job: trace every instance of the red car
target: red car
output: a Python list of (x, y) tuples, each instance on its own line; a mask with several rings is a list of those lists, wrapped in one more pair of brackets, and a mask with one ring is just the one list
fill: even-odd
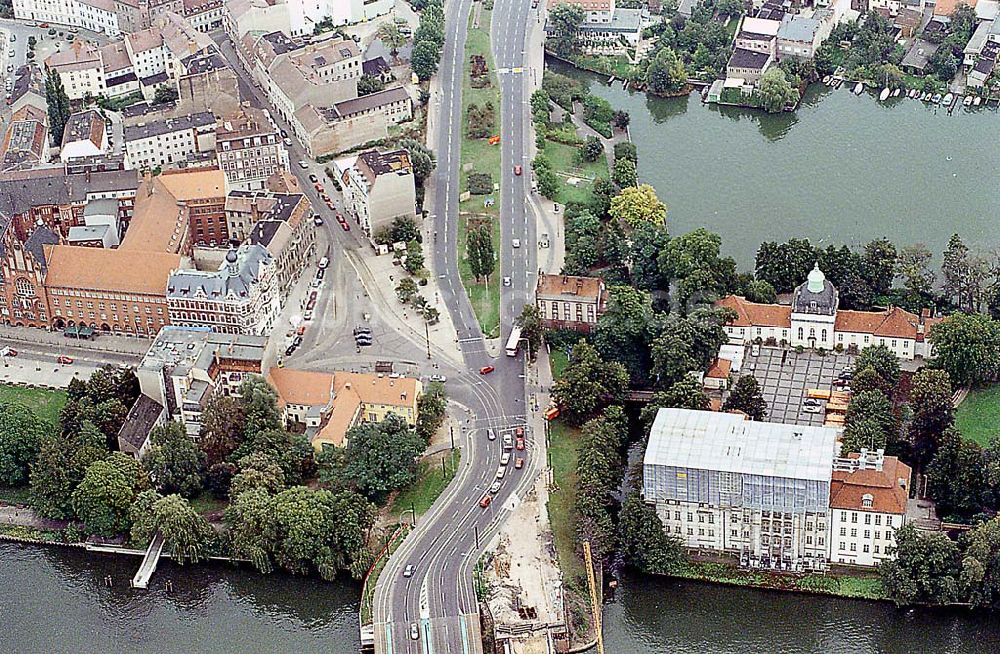
[(321, 200), (322, 198), (325, 203), (330, 203), (331, 201), (330, 197), (324, 192), (321, 191), (321, 196), (320, 194)]
[(524, 459), (521, 457), (517, 457), (515, 461), (515, 469), (520, 469), (523, 467), (524, 463)]
[(57, 362), (60, 364), (72, 364), (74, 360), (71, 357), (63, 355), (57, 358)]
[(314, 188), (318, 193), (323, 194), (325, 193), (325, 190), (322, 184), (318, 183), (314, 183)]
[(335, 208), (334, 204), (329, 199), (328, 201), (327, 199), (326, 204), (330, 210), (334, 210)]
[(516, 439), (515, 446), (516, 450), (525, 450), (525, 441), (523, 436), (517, 436)]
[(496, 369), (492, 366), (484, 366), (479, 371), (481, 375), (486, 375), (491, 373)]
[(517, 176), (521, 176), (523, 171), (522, 166), (520, 165), (515, 165), (513, 171), (514, 169), (514, 174)]
[(480, 500), (479, 504), (481, 508), (485, 508), (489, 507), (492, 501), (492, 496), (487, 494)]
[(344, 231), (350, 231), (350, 227), (349, 223), (345, 220), (341, 218), (341, 219), (337, 220)]
[(515, 436), (519, 437), (523, 437), (525, 433), (524, 428), (523, 426), (519, 426), (515, 428)]

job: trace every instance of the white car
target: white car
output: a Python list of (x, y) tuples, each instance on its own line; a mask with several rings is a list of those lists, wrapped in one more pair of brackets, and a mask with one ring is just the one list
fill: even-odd
[(419, 640), (419, 631), (417, 623), (411, 623), (409, 635), (412, 640)]
[(283, 144), (287, 147), (291, 147), (292, 143), (291, 139), (287, 137), (283, 139)]
[(521, 244), (519, 239), (513, 239), (512, 242), (512, 247), (515, 248), (519, 248)]
[(447, 378), (445, 375), (436, 374), (429, 377), (431, 382), (438, 382), (442, 383), (446, 382)]
[(410, 564), (405, 567), (403, 573), (403, 577), (408, 578), (412, 577), (414, 573), (415, 569), (415, 565)]
[(511, 286), (511, 278), (508, 276), (503, 278), (503, 284), (506, 288)]
[(299, 167), (304, 170), (308, 169), (309, 165), (307, 161), (303, 160), (299, 160), (298, 163)]

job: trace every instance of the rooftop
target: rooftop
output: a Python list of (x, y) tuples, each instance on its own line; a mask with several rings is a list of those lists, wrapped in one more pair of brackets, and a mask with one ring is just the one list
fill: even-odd
[(193, 367), (207, 371), (216, 357), (237, 361), (248, 361), (260, 363), (263, 357), (266, 345), (266, 337), (260, 336), (215, 333), (208, 327), (189, 327), (167, 326), (161, 329), (150, 348), (145, 355), (139, 367), (158, 371), (168, 367), (173, 375), (186, 376)]
[(63, 148), (71, 143), (79, 141), (89, 141), (97, 147), (101, 146), (104, 138), (105, 124), (104, 120), (95, 109), (71, 114), (66, 123), (62, 143)]
[(388, 64), (383, 57), (379, 56), (372, 59), (364, 60), (362, 63), (362, 71), (364, 75), (373, 76), (379, 76), (391, 72), (391, 70)]
[(790, 41), (803, 42), (811, 43), (820, 26), (820, 21), (814, 18), (805, 18), (795, 15), (787, 18), (782, 22), (777, 34), (778, 38)]
[(276, 391), (281, 405), (293, 404), (297, 405), (326, 407), (333, 400), (334, 374), (322, 372), (315, 372), (285, 368), (274, 367), (267, 373), (267, 378)]
[(659, 409), (652, 427), (644, 459), (644, 466), (660, 466), (717, 471), (791, 479), (826, 481), (830, 480), (836, 445), (836, 430), (831, 428), (751, 421), (738, 414), (680, 409)]
[(49, 270), (46, 279), (46, 285), (52, 287), (150, 295), (163, 297), (170, 272), (180, 265), (180, 256), (161, 252), (118, 250), (64, 245), (45, 245), (44, 250)]
[(337, 117), (345, 117), (366, 112), (379, 107), (398, 102), (409, 101), (410, 97), (404, 87), (396, 87), (337, 103), (331, 107)]
[(134, 214), (120, 248), (127, 249), (177, 253), (183, 248), (188, 226), (188, 215), (186, 205), (188, 201), (218, 199), (221, 203), (226, 194), (226, 179), (224, 173), (216, 167), (166, 171), (155, 177), (146, 177), (136, 194)]
[(905, 55), (901, 63), (902, 67), (908, 67), (920, 70), (924, 69), (931, 58), (941, 45), (919, 38), (914, 40), (913, 45)]
[(745, 32), (773, 37), (777, 35), (780, 29), (782, 23), (776, 20), (748, 16), (744, 18), (740, 28), (740, 32)]
[(571, 295), (581, 298), (598, 299), (606, 292), (602, 278), (592, 277), (546, 274), (539, 277), (536, 290), (536, 295), (539, 299)]
[(134, 454), (140, 451), (145, 443), (150, 432), (160, 418), (163, 413), (164, 409), (157, 401), (144, 394), (140, 393), (127, 415), (118, 434), (118, 441), (120, 449), (124, 452)]
[(755, 70), (762, 70), (767, 64), (771, 57), (769, 53), (765, 52), (760, 52), (739, 48), (735, 48), (728, 63), (728, 68), (735, 68)]
[[(881, 457), (877, 455), (878, 460), (876, 465), (863, 465), (853, 471), (833, 470), (830, 491), (830, 507), (836, 509), (859, 510), (883, 513), (904, 514), (906, 510), (911, 473), (910, 467), (891, 456)], [(861, 454), (851, 453), (848, 457), (853, 460), (862, 460)], [(871, 501), (871, 507), (865, 507), (866, 495)]]
[(174, 299), (187, 299), (200, 298), (219, 301), (232, 300), (246, 300), (250, 298), (258, 283), (262, 265), (269, 265), (273, 260), (270, 254), (264, 247), (254, 244), (245, 244), (229, 252), (217, 271), (203, 271), (187, 269), (177, 270), (168, 276), (167, 297)]

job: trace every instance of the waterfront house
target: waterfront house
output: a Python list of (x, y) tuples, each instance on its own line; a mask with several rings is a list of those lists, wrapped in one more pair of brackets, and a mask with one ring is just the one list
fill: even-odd
[(539, 277), (536, 289), (536, 303), (543, 326), (549, 329), (571, 329), (585, 333), (590, 332), (606, 309), (608, 294), (602, 278), (590, 277), (546, 274)]
[(914, 40), (913, 44), (902, 60), (901, 65), (904, 71), (914, 74), (923, 75), (930, 60), (941, 45), (919, 38)]
[(756, 84), (774, 61), (772, 54), (766, 52), (735, 48), (727, 64), (726, 75), (728, 79), (742, 80), (744, 86)]
[(816, 266), (809, 275), (808, 281), (795, 289), (791, 305), (765, 304), (752, 303), (739, 296), (731, 295), (717, 302), (716, 306), (731, 308), (738, 317), (724, 327), (730, 343), (763, 342), (781, 343), (810, 348), (860, 350), (873, 345), (885, 345), (901, 359), (911, 360), (917, 357), (929, 358), (932, 353), (930, 344), (926, 338), (932, 325), (938, 321), (925, 310), (920, 317), (896, 306), (878, 311), (839, 310), (839, 294), (835, 287)]

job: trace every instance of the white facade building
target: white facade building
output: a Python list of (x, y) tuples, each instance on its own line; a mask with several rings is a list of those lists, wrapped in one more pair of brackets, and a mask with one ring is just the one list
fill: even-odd
[(113, 37), (121, 33), (117, 12), (113, 0), (13, 0), (14, 18), (26, 20), (78, 27)]
[(836, 450), (836, 430), (829, 428), (748, 421), (743, 415), (679, 409), (660, 409), (651, 429), (643, 467), (644, 501), (654, 505), (666, 531), (689, 547), (736, 554), (746, 565), (798, 570), (825, 569), (828, 555), (829, 505), (832, 463)]
[(239, 114), (226, 117), (219, 126), (216, 135), (216, 153), (219, 167), (225, 174), (232, 190), (263, 190), (269, 177), (274, 174), (289, 169), (289, 158), (278, 129), (266, 111), (250, 107), (244, 107)]
[(194, 114), (168, 119), (159, 120), (125, 127), (124, 134), (125, 147), (130, 161), (136, 168), (147, 170), (172, 166), (189, 161), (199, 153), (212, 153), (215, 149), (216, 120), (212, 112), (201, 112)]

